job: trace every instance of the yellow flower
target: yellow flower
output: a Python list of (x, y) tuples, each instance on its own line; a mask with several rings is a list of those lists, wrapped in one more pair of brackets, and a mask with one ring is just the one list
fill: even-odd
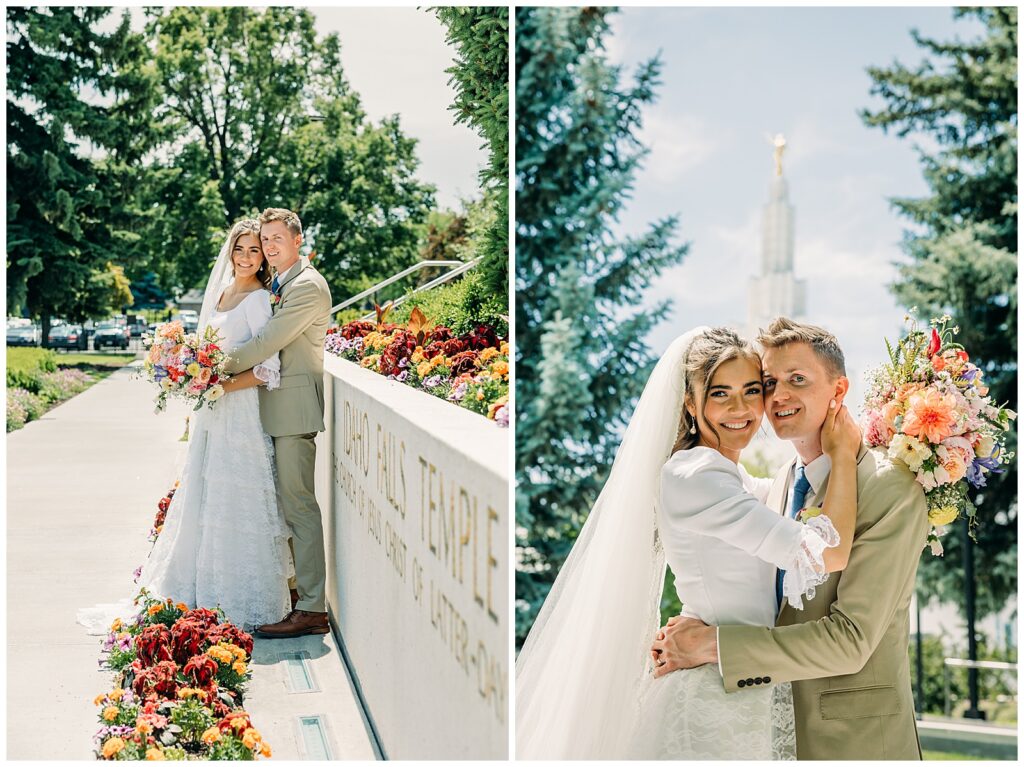
[(425, 358), (421, 347), (417, 347), (411, 356), (410, 360), (412, 364), (417, 364), (424, 362)]
[(124, 690), (120, 688), (116, 688), (108, 695), (112, 700), (117, 701), (121, 700), (124, 694)]
[(232, 664), (232, 669), (239, 675), (244, 675), (248, 669), (246, 665), (243, 661), (239, 660)]
[(204, 744), (211, 745), (219, 741), (221, 737), (220, 731), (216, 726), (212, 726), (202, 733), (201, 739)]
[(509, 353), (509, 343), (506, 341), (501, 341), (499, 348), (501, 354), (506, 355)]
[(504, 375), (508, 374), (509, 370), (509, 365), (507, 361), (502, 360), (494, 363), (491, 367), (491, 373), (497, 375)]
[(255, 748), (261, 739), (259, 732), (253, 728), (246, 729), (242, 737), (243, 746), (246, 748), (251, 750)]
[(94, 705), (98, 705), (104, 701), (104, 700), (107, 696), (104, 694), (99, 694), (94, 700)]
[(112, 759), (114, 756), (125, 748), (125, 742), (120, 738), (114, 737), (109, 739), (103, 744), (102, 751), (103, 758)]
[(110, 628), (110, 631), (115, 632), (119, 631), (123, 625), (122, 619), (118, 618), (113, 621)]
[(174, 385), (170, 378), (163, 378), (160, 384), (163, 391), (170, 391)]
[(151, 616), (155, 615), (160, 612), (164, 607), (160, 604), (153, 604), (148, 609), (148, 614)]
[(229, 664), (232, 662), (232, 653), (219, 645), (218, 646), (210, 647), (206, 653), (220, 663)]
[(958, 509), (954, 506), (938, 507), (930, 508), (928, 514), (929, 522), (934, 526), (940, 526), (947, 525), (955, 521), (958, 516)]
[(186, 699), (194, 697), (198, 697), (204, 695), (204, 691), (200, 689), (188, 687), (183, 687), (178, 690), (177, 696), (181, 699)]
[(119, 713), (119, 709), (114, 706), (108, 706), (103, 710), (102, 715), (103, 719), (107, 721), (114, 721), (117, 717)]
[(246, 651), (240, 647), (236, 645), (230, 644), (225, 645), (234, 655), (238, 659), (243, 661), (246, 657)]
[(424, 378), (428, 376), (432, 369), (432, 364), (429, 362), (422, 362), (417, 365), (416, 370), (417, 374), (420, 378)]
[(230, 720), (230, 725), (235, 731), (240, 731), (248, 727), (248, 721), (246, 717), (235, 717)]
[(201, 369), (198, 363), (193, 362), (186, 367), (186, 371), (190, 377), (195, 377), (199, 376)]
[(360, 366), (364, 368), (375, 368), (378, 363), (380, 355), (371, 355), (363, 358), (360, 362)]
[(188, 606), (184, 603), (180, 602), (175, 605), (177, 609), (181, 611), (186, 612), (189, 610)]
[(272, 754), (271, 753), (271, 748), (267, 743), (263, 742), (260, 748), (260, 755), (266, 758), (270, 758)]
[(484, 363), (499, 355), (500, 352), (496, 349), (492, 347), (490, 347), (483, 350), (480, 354), (480, 358)]
[(146, 750), (145, 760), (165, 760), (164, 754), (160, 749), (156, 748), (150, 748)]
[(145, 735), (150, 734), (153, 730), (153, 726), (148, 722), (143, 721), (141, 722), (137, 722), (136, 727), (136, 732)]
[(822, 514), (823, 512), (823, 508), (819, 506), (814, 507), (810, 507), (803, 509), (800, 513), (800, 520), (804, 521)]

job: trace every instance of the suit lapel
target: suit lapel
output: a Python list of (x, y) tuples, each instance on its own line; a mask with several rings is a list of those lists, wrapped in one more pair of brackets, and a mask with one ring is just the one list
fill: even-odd
[(307, 257), (300, 256), (297, 266), (293, 265), (283, 281), (279, 283), (279, 293), (283, 293), (285, 287), (289, 284), (305, 269), (311, 265)]
[[(792, 480), (793, 470), (796, 460), (795, 458), (783, 466), (777, 474), (768, 498), (768, 506), (781, 515), (786, 515), (786, 502)], [(787, 603), (785, 598), (777, 614), (776, 623), (777, 623)], [(778, 570), (776, 569), (776, 579)]]

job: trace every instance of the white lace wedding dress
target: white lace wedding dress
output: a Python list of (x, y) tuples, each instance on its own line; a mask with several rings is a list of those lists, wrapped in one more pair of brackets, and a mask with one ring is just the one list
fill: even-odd
[[(775, 573), (778, 566), (787, 570), (782, 591), (794, 606), (813, 596), (814, 588), (827, 578), (822, 556), (825, 547), (838, 545), (838, 534), (826, 516), (815, 517), (805, 524), (786, 518), (764, 505), (772, 480), (754, 478), (713, 449), (698, 447), (675, 453), (663, 469), (657, 528), (685, 615), (715, 626), (731, 624), (774, 626), (776, 614)], [(642, 683), (636, 727), (628, 752), (631, 759), (792, 760), (797, 757), (790, 684), (764, 684), (727, 694), (717, 665), (707, 665), (674, 672), (661, 678), (647, 677)]]
[[(178, 489), (168, 509), (164, 526), (137, 581), (153, 594), (196, 607), (221, 607), (228, 621), (247, 630), (283, 619), (291, 609), (287, 581), (294, 571), (287, 541), (289, 534), (277, 501), (272, 440), (261, 426), (257, 388), (250, 388), (226, 394), (211, 407), (193, 413), (188, 449)], [(256, 290), (229, 311), (213, 311), (209, 321), (221, 336), (220, 346), (228, 353), (253, 338), (272, 316), (267, 290)], [(114, 617), (131, 613), (121, 606), (112, 617), (109, 604), (79, 612), (79, 621), (93, 631), (104, 631)], [(256, 375), (272, 389), (280, 383), (280, 361), (276, 355), (255, 368)]]

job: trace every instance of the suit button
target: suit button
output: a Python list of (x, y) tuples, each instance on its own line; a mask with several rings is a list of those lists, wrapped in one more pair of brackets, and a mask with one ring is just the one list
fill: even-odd
[(754, 684), (754, 680), (752, 678), (748, 678), (746, 681), (746, 683), (748, 686), (752, 686)]
[(766, 684), (770, 684), (771, 682), (771, 678), (768, 676), (767, 676), (763, 678), (764, 683)]
[(746, 686), (746, 681), (743, 679), (739, 679), (737, 683), (739, 687), (743, 688), (742, 687)]
[(759, 677), (754, 679), (754, 681), (756, 685), (759, 685), (763, 683), (763, 678)]

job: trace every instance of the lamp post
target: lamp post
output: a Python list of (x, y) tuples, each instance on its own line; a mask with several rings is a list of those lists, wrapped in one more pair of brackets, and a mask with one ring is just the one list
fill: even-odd
[[(972, 663), (977, 661), (977, 650), (975, 624), (975, 597), (974, 558), (973, 544), (969, 533), (970, 529), (969, 520), (965, 520), (963, 527), (964, 568), (965, 586), (965, 599), (968, 645), (968, 658)], [(975, 719), (985, 719), (985, 713), (978, 708), (979, 697), (978, 690), (977, 670), (973, 665), (968, 668), (968, 683), (969, 705), (964, 714), (964, 718)]]

